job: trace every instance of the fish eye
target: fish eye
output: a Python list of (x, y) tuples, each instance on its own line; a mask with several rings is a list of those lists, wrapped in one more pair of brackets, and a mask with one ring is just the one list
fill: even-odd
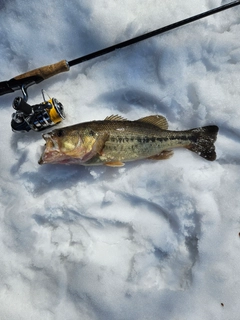
[(89, 133), (90, 136), (94, 136), (95, 134), (93, 130), (90, 130)]
[(58, 130), (56, 135), (58, 136), (56, 137), (63, 137), (64, 135), (64, 130), (60, 129)]

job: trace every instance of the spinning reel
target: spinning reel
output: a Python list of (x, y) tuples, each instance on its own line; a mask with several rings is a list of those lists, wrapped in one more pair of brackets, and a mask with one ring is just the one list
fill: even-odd
[(22, 90), (24, 98), (18, 97), (15, 98), (12, 105), (16, 112), (12, 114), (11, 128), (15, 132), (28, 132), (31, 130), (37, 131), (41, 131), (47, 128), (55, 125), (65, 119), (65, 115), (63, 106), (57, 99), (49, 97), (49, 101), (45, 99), (44, 90), (42, 90), (43, 102), (32, 106), (27, 103), (28, 95), (27, 97), (26, 91)]

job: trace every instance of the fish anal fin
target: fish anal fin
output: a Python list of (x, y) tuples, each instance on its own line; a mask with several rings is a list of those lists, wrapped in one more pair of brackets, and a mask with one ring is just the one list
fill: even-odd
[(136, 121), (148, 123), (152, 124), (164, 130), (167, 130), (168, 128), (168, 123), (166, 118), (160, 115), (153, 115), (145, 117), (144, 117), (137, 120)]
[(109, 115), (111, 116), (107, 116), (104, 120), (113, 121), (125, 121), (128, 119), (121, 117), (123, 116), (115, 115)]
[(173, 156), (174, 153), (173, 150), (166, 150), (162, 151), (159, 155), (152, 156), (147, 159), (154, 160), (164, 160), (168, 159)]
[(123, 167), (125, 164), (123, 162), (119, 161), (108, 161), (110, 162), (105, 162), (104, 165), (112, 167)]

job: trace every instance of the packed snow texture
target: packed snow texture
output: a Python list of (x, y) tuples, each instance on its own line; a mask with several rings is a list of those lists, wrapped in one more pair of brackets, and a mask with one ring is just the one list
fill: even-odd
[[(216, 145), (217, 161), (209, 162), (187, 150), (175, 150), (173, 158), (163, 161), (141, 161), (128, 163), (122, 168), (47, 165), (39, 166), (38, 162), (44, 143), (40, 132), (13, 133), (10, 126), (13, 98), (22, 94), (18, 92), (0, 97), (1, 122), (0, 131), (1, 146), (0, 225), (0, 305), (0, 319), (99, 320), (162, 319), (177, 320), (239, 320), (240, 272), (240, 218), (239, 214), (240, 114), (240, 8), (236, 7), (173, 31), (71, 68), (69, 72), (63, 73), (29, 88), (29, 104), (42, 102), (41, 88), (64, 104), (67, 117), (59, 127), (91, 120), (103, 119), (112, 114), (118, 114), (131, 120), (153, 114), (162, 114), (168, 119), (170, 129), (181, 130), (212, 124), (219, 126), (220, 130)], [(218, 0), (157, 1), (153, 0), (111, 0), (38, 0), (0, 0), (0, 80), (7, 80), (24, 72), (65, 59), (70, 60), (221, 5), (227, 2)]]

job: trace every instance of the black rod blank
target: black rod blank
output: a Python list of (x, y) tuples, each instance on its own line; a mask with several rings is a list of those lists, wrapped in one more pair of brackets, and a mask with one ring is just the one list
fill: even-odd
[(126, 47), (147, 39), (174, 29), (185, 25), (198, 20), (225, 10), (231, 8), (235, 6), (240, 5), (240, 0), (237, 0), (210, 10), (196, 15), (177, 22), (171, 24), (160, 28), (142, 35), (136, 37), (117, 44), (111, 46), (103, 49), (86, 55), (70, 61), (68, 61), (68, 63), (70, 67), (81, 63), (112, 52), (118, 49)]

